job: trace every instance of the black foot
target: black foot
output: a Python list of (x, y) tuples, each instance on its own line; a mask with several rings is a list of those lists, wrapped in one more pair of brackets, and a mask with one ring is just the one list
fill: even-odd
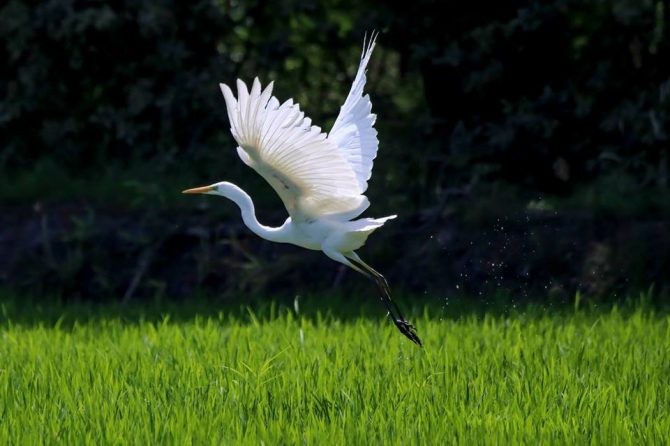
[(415, 327), (406, 320), (397, 306), (391, 299), (391, 292), (387, 281), (382, 275), (361, 261), (355, 256), (347, 256), (356, 269), (360, 272), (372, 279), (376, 284), (380, 292), (380, 298), (388, 313), (389, 318), (392, 320), (401, 333), (417, 345), (422, 346), (422, 342), (416, 333)]
[(400, 331), (404, 335), (413, 342), (422, 347), (422, 343), (416, 332), (415, 327), (408, 322), (404, 320), (394, 319), (394, 322), (396, 326)]

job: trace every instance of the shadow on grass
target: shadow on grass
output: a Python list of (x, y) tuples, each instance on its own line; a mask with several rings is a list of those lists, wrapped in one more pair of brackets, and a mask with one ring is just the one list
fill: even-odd
[[(134, 301), (127, 304), (69, 300), (55, 297), (48, 300), (43, 297), (31, 296), (19, 297), (8, 292), (0, 292), (0, 328), (13, 325), (70, 328), (76, 323), (92, 323), (105, 320), (119, 320), (127, 324), (135, 324), (168, 320), (173, 323), (187, 322), (204, 318), (234, 320), (238, 323), (251, 323), (271, 321), (289, 314), (307, 319), (324, 321), (333, 320), (348, 321), (363, 318), (382, 321), (387, 315), (381, 304), (368, 292), (355, 292), (351, 294), (329, 293), (298, 295), (294, 297), (241, 296), (222, 298), (202, 295), (188, 300), (159, 299), (147, 301)], [(608, 312), (616, 305), (622, 311), (632, 311), (642, 308), (649, 309), (659, 316), (670, 314), (670, 303), (667, 296), (655, 294), (651, 288), (643, 292), (631, 292), (617, 303), (600, 304), (596, 302), (586, 301), (578, 294), (570, 301), (556, 301), (539, 304), (537, 300), (518, 301), (508, 294), (502, 292), (484, 300), (461, 295), (438, 299), (433, 296), (415, 296), (399, 294), (394, 298), (410, 322), (422, 319), (456, 320), (467, 317), (480, 318), (487, 314), (495, 317), (548, 316), (569, 317), (578, 311), (596, 314)]]

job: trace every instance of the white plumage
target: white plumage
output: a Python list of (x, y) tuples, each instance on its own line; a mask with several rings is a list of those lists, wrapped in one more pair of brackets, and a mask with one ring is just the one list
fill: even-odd
[(330, 132), (328, 137), (342, 152), (354, 171), (362, 194), (367, 188), (367, 182), (371, 176), (373, 164), (378, 148), (377, 132), (374, 128), (376, 117), (372, 112), (372, 106), (369, 95), (363, 95), (364, 88), (366, 81), (366, 68), (375, 45), (375, 39), (373, 35), (366, 47), (365, 43), (359, 67), (351, 89)]
[(243, 81), (237, 81), (238, 99), (236, 100), (230, 88), (224, 84), (220, 85), (226, 102), (232, 133), (239, 145), (238, 152), (243, 161), (259, 173), (274, 188), (295, 221), (326, 215), (348, 213), (358, 209), (368, 200), (362, 195), (353, 169), (336, 145), (316, 126), (311, 125), (311, 121), (291, 99), (281, 104), (272, 94), (272, 82), (262, 92), (260, 82), (256, 77), (249, 93)]
[(282, 103), (272, 95), (273, 83), (269, 84), (263, 89), (257, 77), (250, 88), (241, 80), (237, 80), (237, 98), (227, 85), (220, 84), (226, 105), (232, 133), (238, 145), (237, 151), (243, 162), (258, 172), (276, 190), (290, 215), (282, 226), (275, 228), (264, 226), (256, 219), (252, 200), (242, 189), (228, 182), (221, 182), (199, 188), (189, 189), (183, 192), (220, 195), (230, 199), (240, 207), (243, 221), (257, 235), (271, 241), (294, 244), (308, 249), (321, 250), (330, 258), (346, 265), (375, 281), (381, 293), (381, 298), (395, 324), (405, 336), (420, 345), (421, 343), (412, 326), (405, 319), (390, 298), (390, 290), (384, 277), (360, 259), (354, 251), (362, 246), (370, 234), (395, 216), (353, 220), (370, 205), (365, 193), (378, 148), (377, 132), (374, 127), (376, 117), (372, 112), (370, 97), (363, 94), (366, 80), (365, 71), (375, 45), (375, 35), (364, 47), (357, 73), (350, 91), (328, 136), (312, 123), (291, 99)]

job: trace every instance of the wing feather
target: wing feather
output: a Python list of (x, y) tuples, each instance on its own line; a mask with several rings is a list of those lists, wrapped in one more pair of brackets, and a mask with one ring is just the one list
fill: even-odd
[(366, 69), (375, 45), (377, 35), (373, 33), (367, 45), (364, 41), (364, 47), (358, 69), (350, 91), (330, 132), (328, 137), (341, 151), (354, 170), (362, 193), (367, 189), (367, 183), (371, 175), (374, 160), (377, 154), (378, 146), (377, 132), (374, 127), (376, 115), (372, 113), (372, 106), (369, 95), (363, 95), (366, 79)]
[(368, 205), (367, 197), (363, 196), (354, 170), (341, 152), (319, 127), (311, 125), (311, 121), (291, 99), (281, 104), (272, 94), (272, 82), (264, 90), (256, 77), (249, 92), (244, 81), (237, 80), (237, 99), (228, 85), (220, 84), (227, 108), (232, 133), (238, 144), (238, 152), (243, 161), (257, 171), (276, 191), (294, 219), (305, 219), (329, 215), (350, 216), (362, 212)]

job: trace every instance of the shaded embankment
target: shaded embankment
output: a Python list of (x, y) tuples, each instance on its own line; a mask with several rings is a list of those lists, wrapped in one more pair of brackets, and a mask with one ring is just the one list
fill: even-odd
[[(203, 214), (150, 213), (144, 214), (112, 211), (88, 207), (59, 205), (48, 207), (16, 207), (3, 209), (0, 215), (0, 286), (25, 292), (50, 291), (87, 299), (133, 299), (159, 295), (182, 297), (200, 291), (215, 293), (271, 291), (277, 293), (325, 289), (338, 285), (365, 286), (364, 279), (346, 277), (342, 269), (317, 252), (308, 253), (296, 247), (274, 244), (260, 240), (243, 227), (236, 216), (222, 221)], [(667, 290), (670, 283), (670, 221), (599, 217), (586, 214), (530, 211), (521, 214), (473, 223), (458, 222), (454, 217), (404, 216), (371, 237), (362, 255), (390, 277), (393, 286), (417, 293), (430, 292), (442, 297), (462, 291), (471, 295), (485, 295), (494, 290), (508, 290), (520, 299), (536, 297), (558, 299), (568, 298), (577, 290), (592, 296), (617, 296), (617, 292), (654, 284), (657, 290)]]

